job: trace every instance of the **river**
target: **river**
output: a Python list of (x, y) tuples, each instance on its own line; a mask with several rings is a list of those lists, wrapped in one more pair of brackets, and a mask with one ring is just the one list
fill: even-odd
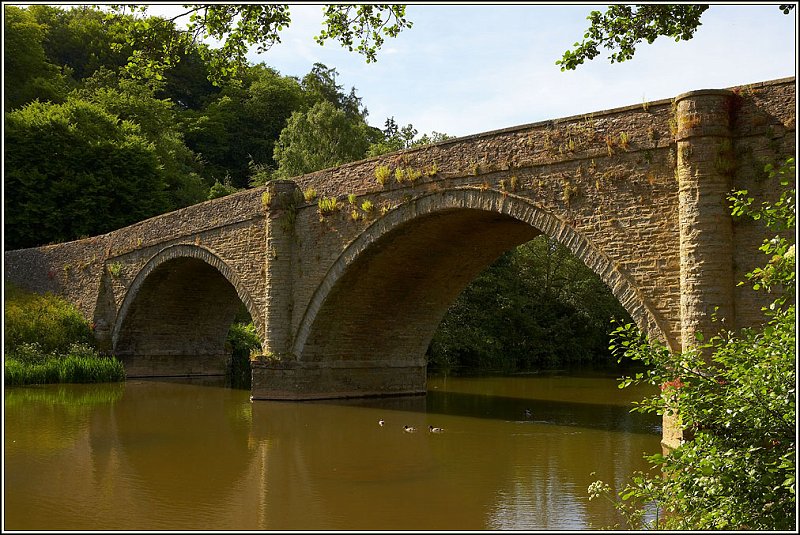
[[(605, 500), (588, 501), (587, 486), (598, 478), (618, 488), (632, 472), (648, 468), (641, 455), (660, 451), (660, 418), (629, 412), (632, 403), (652, 391), (636, 387), (619, 390), (614, 375), (549, 373), (507, 377), (430, 377), (426, 396), (299, 403), (249, 400), (249, 391), (229, 388), (214, 381), (130, 380), (122, 384), (13, 387), (5, 388), (4, 479), (5, 530), (548, 530), (601, 528), (622, 521)], [(429, 433), (429, 426), (442, 427), (443, 433)], [(418, 431), (408, 434), (403, 426), (413, 426)]]

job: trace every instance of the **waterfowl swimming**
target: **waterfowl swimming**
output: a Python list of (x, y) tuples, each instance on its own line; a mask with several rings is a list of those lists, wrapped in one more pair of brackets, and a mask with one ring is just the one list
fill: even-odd
[(416, 432), (416, 428), (411, 426), (406, 426), (408, 425), (404, 426), (404, 431), (410, 433)]
[(444, 432), (444, 429), (439, 427), (429, 426), (429, 432), (434, 433), (440, 433)]
[(382, 418), (378, 420), (379, 427), (380, 426), (384, 426), (385, 422)]

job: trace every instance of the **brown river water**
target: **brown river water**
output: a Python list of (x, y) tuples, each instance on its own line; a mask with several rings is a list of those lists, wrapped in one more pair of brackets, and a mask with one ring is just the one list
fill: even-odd
[[(132, 380), (116, 385), (55, 385), (5, 388), (4, 414), (4, 530), (538, 530), (595, 529), (621, 522), (613, 508), (606, 500), (588, 500), (587, 486), (597, 478), (619, 488), (633, 471), (648, 469), (641, 455), (660, 452), (660, 418), (630, 412), (631, 402), (653, 392), (640, 388), (617, 389), (616, 375), (550, 373), (507, 377), (430, 377), (425, 396), (317, 402), (250, 402), (249, 391), (228, 388), (215, 381)], [(429, 425), (444, 428), (442, 433), (428, 433)], [(416, 433), (404, 432), (404, 425), (416, 427)]]

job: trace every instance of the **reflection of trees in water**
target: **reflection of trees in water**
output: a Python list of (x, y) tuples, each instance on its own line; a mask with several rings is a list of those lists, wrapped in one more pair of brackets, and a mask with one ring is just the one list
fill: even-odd
[(6, 388), (4, 400), (7, 429), (13, 429), (14, 442), (6, 445), (7, 450), (40, 451), (55, 451), (70, 448), (85, 429), (85, 422), (96, 412), (112, 406), (122, 398), (125, 385), (121, 383), (90, 385), (42, 385)]
[(514, 424), (520, 428), (519, 438), (510, 442), (510, 474), (499, 488), (487, 519), (486, 529), (585, 529), (591, 526), (611, 525), (622, 521), (613, 508), (600, 501), (589, 502), (587, 490), (590, 483), (599, 478), (620, 483), (634, 471), (645, 469), (646, 465), (642, 457), (645, 452), (652, 453), (659, 446), (658, 436), (623, 432), (618, 433), (583, 427), (570, 427), (547, 424), (532, 424), (521, 421)]

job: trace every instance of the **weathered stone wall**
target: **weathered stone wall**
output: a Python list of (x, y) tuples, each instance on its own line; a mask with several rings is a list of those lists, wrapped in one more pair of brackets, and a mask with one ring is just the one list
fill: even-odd
[[(780, 191), (779, 181), (775, 179), (770, 180), (764, 168), (768, 163), (777, 166), (790, 156), (796, 157), (796, 87), (794, 77), (786, 80), (753, 84), (735, 90), (736, 98), (733, 102), (732, 115), (733, 148), (732, 189), (739, 190), (746, 189), (757, 203), (776, 199)], [(768, 259), (757, 250), (766, 236), (763, 224), (747, 219), (733, 220), (734, 278), (736, 282), (745, 281), (745, 274), (757, 266), (763, 266)], [(734, 289), (736, 327), (757, 325), (762, 319), (760, 308), (769, 302), (769, 298), (762, 292), (753, 292), (749, 283)]]

